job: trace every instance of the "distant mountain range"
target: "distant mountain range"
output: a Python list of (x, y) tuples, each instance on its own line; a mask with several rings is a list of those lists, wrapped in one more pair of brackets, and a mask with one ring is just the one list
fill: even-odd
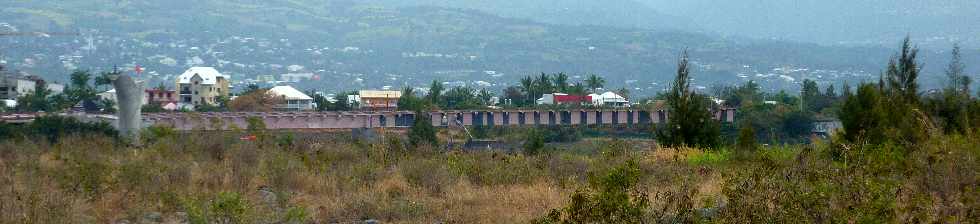
[[(825, 83), (874, 79), (892, 53), (891, 49), (872, 47), (838, 47), (722, 36), (681, 30), (685, 20), (650, 12), (650, 7), (630, 0), (617, 0), (623, 7), (607, 7), (594, 1), (531, 1), (508, 4), (474, 0), (405, 2), (392, 0), (263, 0), (160, 1), (140, 0), (72, 0), (68, 1), (19, 1), (7, 3), (0, 11), (0, 32), (24, 31), (67, 32), (81, 31), (82, 36), (22, 37), (0, 37), (0, 58), (10, 67), (41, 74), (54, 79), (65, 80), (69, 70), (77, 68), (109, 69), (114, 66), (128, 68), (138, 64), (146, 68), (150, 82), (173, 83), (169, 78), (190, 66), (214, 66), (238, 80), (269, 81), (284, 73), (315, 73), (320, 79), (292, 84), (302, 89), (320, 89), (328, 91), (410, 85), (420, 86), (435, 78), (456, 85), (468, 85), (496, 89), (515, 83), (519, 76), (544, 72), (565, 72), (574, 75), (593, 73), (606, 76), (610, 88), (629, 87), (637, 94), (648, 95), (666, 88), (665, 84), (673, 75), (678, 55), (686, 49), (690, 51), (697, 66), (696, 84), (705, 87), (756, 80), (771, 88), (795, 88), (801, 79), (810, 78)], [(924, 54), (928, 72), (938, 74), (947, 57), (943, 51), (929, 51)], [(979, 61), (975, 51), (968, 51), (968, 59)], [(622, 23), (610, 25), (602, 19)]]
[(670, 0), (637, 0), (665, 14), (686, 18), (704, 30), (709, 32), (758, 38), (789, 40), (839, 45), (880, 45), (891, 46), (895, 39), (911, 34), (914, 40), (925, 47), (936, 49), (945, 49), (956, 43), (975, 48), (980, 48), (980, 9), (980, 1), (972, 0), (934, 0), (930, 1), (910, 0), (744, 0), (737, 1), (695, 0), (674, 1)]

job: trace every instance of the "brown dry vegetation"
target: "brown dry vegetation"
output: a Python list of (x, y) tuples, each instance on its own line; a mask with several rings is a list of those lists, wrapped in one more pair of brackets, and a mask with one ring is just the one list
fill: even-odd
[(775, 149), (754, 153), (707, 152), (695, 149), (651, 149), (644, 143), (591, 139), (572, 145), (575, 152), (549, 151), (532, 156), (494, 152), (443, 152), (427, 147), (405, 149), (397, 140), (374, 144), (355, 142), (345, 135), (286, 137), (291, 134), (260, 134), (258, 142), (240, 141), (241, 133), (177, 135), (157, 133), (143, 148), (124, 146), (109, 138), (86, 136), (68, 137), (55, 144), (15, 141), (0, 142), (0, 223), (112, 223), (117, 221), (179, 223), (343, 223), (375, 219), (385, 223), (528, 223), (568, 204), (571, 194), (588, 186), (590, 173), (601, 174), (627, 160), (636, 160), (641, 173), (639, 187), (652, 200), (643, 220), (654, 222), (693, 222), (702, 221), (735, 223), (758, 222), (971, 222), (978, 219), (978, 153), (978, 138), (940, 137), (909, 154), (897, 155), (886, 145), (860, 151), (845, 145), (822, 144)]

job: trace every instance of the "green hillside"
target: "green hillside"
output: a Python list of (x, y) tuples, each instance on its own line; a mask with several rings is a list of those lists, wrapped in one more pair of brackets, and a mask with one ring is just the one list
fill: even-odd
[[(94, 38), (108, 38), (95, 43), (100, 49), (86, 53), (77, 66), (103, 68), (121, 64), (144, 64), (162, 74), (179, 73), (188, 67), (184, 62), (196, 57), (208, 65), (218, 65), (223, 71), (250, 76), (287, 72), (280, 65), (302, 64), (312, 71), (320, 71), (333, 80), (365, 80), (364, 87), (411, 85), (425, 83), (432, 79), (486, 80), (495, 83), (513, 83), (517, 76), (542, 72), (595, 73), (607, 76), (612, 86), (631, 85), (643, 92), (663, 89), (649, 83), (660, 83), (672, 74), (678, 54), (687, 48), (699, 65), (699, 85), (742, 82), (735, 74), (769, 73), (772, 68), (791, 67), (842, 71), (877, 71), (891, 54), (885, 49), (834, 48), (817, 45), (718, 37), (681, 31), (636, 29), (596, 26), (555, 25), (516, 18), (508, 18), (471, 9), (385, 4), (374, 1), (367, 2), (338, 0), (321, 1), (301, 0), (129, 1), (94, 0), (90, 1), (15, 1), (4, 8), (0, 21), (13, 24), (22, 30), (51, 31), (80, 31)], [(2, 51), (10, 61), (33, 57), (39, 53), (46, 54), (38, 65), (26, 69), (49, 75), (68, 74), (63, 62), (49, 59), (76, 54), (85, 41), (80, 38), (17, 39), (0, 40), (8, 45)], [(339, 89), (356, 88), (348, 82), (311, 83), (304, 87)], [(309, 54), (311, 48), (335, 50), (345, 48), (364, 50), (361, 54), (339, 53)], [(229, 37), (259, 38), (268, 44), (228, 42)], [(509, 76), (490, 78), (469, 71), (496, 70)], [(776, 80), (769, 88), (796, 87), (795, 83)], [(178, 65), (160, 65), (160, 57), (177, 59)], [(445, 57), (408, 57), (419, 52)], [(43, 46), (39, 48), (17, 47), (27, 45)], [(222, 67), (237, 63), (245, 66)], [(192, 47), (209, 51), (187, 50)]]

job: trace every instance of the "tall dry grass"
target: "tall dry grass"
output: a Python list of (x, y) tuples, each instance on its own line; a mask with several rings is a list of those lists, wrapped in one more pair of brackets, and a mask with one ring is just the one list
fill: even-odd
[(899, 154), (888, 146), (864, 148), (827, 144), (805, 147), (798, 146), (767, 150), (746, 155), (690, 149), (650, 149), (635, 142), (592, 140), (567, 145), (572, 151), (551, 150), (533, 156), (494, 152), (443, 152), (430, 147), (410, 148), (392, 140), (381, 143), (356, 142), (341, 134), (324, 135), (296, 133), (285, 139), (282, 133), (265, 133), (256, 141), (241, 141), (241, 133), (203, 133), (181, 134), (165, 132), (147, 140), (144, 147), (129, 147), (112, 139), (95, 136), (69, 136), (56, 143), (24, 141), (0, 141), (0, 223), (112, 223), (117, 221), (176, 223), (347, 223), (373, 219), (388, 223), (527, 223), (569, 204), (569, 197), (577, 190), (587, 187), (592, 176), (600, 175), (628, 160), (635, 160), (642, 175), (639, 186), (651, 200), (645, 219), (651, 222), (860, 222), (874, 220), (889, 222), (969, 222), (978, 218), (979, 142), (975, 137), (938, 137), (909, 154)]

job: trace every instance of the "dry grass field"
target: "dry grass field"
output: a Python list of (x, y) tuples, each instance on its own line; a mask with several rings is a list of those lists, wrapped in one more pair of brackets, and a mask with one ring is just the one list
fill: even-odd
[(551, 210), (564, 211), (574, 193), (592, 191), (596, 179), (627, 162), (634, 161), (639, 174), (637, 186), (630, 188), (649, 200), (638, 220), (650, 223), (701, 222), (745, 223), (750, 222), (903, 222), (969, 223), (980, 219), (980, 177), (978, 160), (980, 139), (973, 137), (938, 137), (913, 152), (900, 152), (900, 147), (883, 146), (865, 147), (824, 142), (811, 145), (767, 148), (758, 152), (707, 151), (696, 149), (658, 149), (645, 140), (586, 139), (529, 156), (521, 153), (441, 151), (432, 147), (406, 147), (395, 134), (383, 143), (355, 142), (339, 133), (334, 137), (285, 137), (281, 134), (263, 134), (255, 141), (240, 141), (241, 133), (207, 133), (181, 134), (164, 132), (149, 134), (143, 147), (132, 147), (101, 136), (68, 136), (55, 143), (13, 139), (0, 144), (0, 223), (358, 223), (369, 219), (385, 223), (518, 223), (543, 222)]

